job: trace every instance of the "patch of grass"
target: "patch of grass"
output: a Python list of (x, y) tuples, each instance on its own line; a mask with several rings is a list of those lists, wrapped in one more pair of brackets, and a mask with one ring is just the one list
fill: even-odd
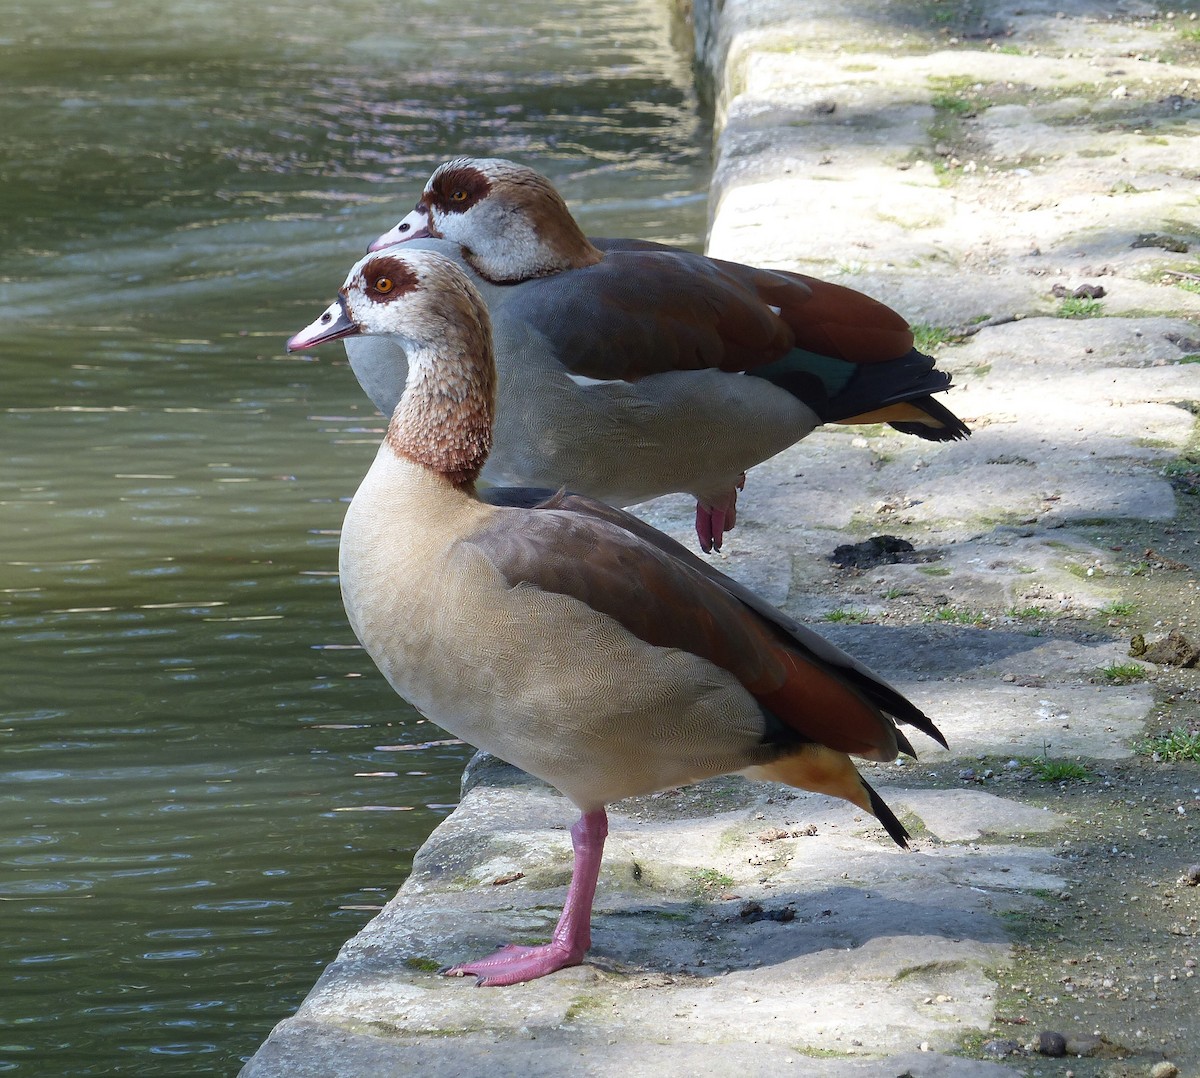
[(942, 577), (951, 575), (952, 569), (940, 566), (920, 566), (917, 571), (929, 576)]
[(445, 964), (430, 958), (413, 956), (405, 959), (403, 964), (407, 968), (414, 970), (425, 972), (436, 972), (443, 968)]
[(1006, 612), (1011, 616), (1023, 618), (1036, 618), (1048, 616), (1050, 612), (1044, 608), (1036, 605), (1033, 605), (1021, 608), (1013, 607)]
[(1127, 180), (1118, 180), (1110, 188), (1110, 194), (1132, 194), (1141, 193), (1139, 188)]
[(979, 626), (986, 621), (984, 615), (952, 606), (941, 606), (933, 613), (933, 620), (955, 624)]
[(808, 1045), (796, 1045), (791, 1048), (797, 1055), (801, 1055), (807, 1058), (820, 1059), (841, 1059), (849, 1057), (849, 1053)]
[(924, 323), (918, 323), (910, 327), (913, 334), (915, 347), (922, 352), (927, 352), (940, 346), (956, 340), (948, 327), (936, 326)]
[(852, 610), (844, 608), (838, 608), (826, 613), (821, 620), (837, 623), (861, 624), (870, 620), (871, 616), (869, 612), (864, 610)]
[(704, 897), (718, 891), (726, 890), (735, 884), (733, 878), (715, 869), (695, 869), (691, 874), (691, 878), (699, 894)]
[(1036, 777), (1047, 782), (1076, 781), (1089, 781), (1091, 777), (1087, 768), (1073, 761), (1051, 759), (1047, 757), (1042, 757), (1034, 760), (1030, 764)]
[(1178, 727), (1167, 733), (1146, 739), (1136, 744), (1135, 749), (1138, 753), (1149, 756), (1156, 756), (1161, 760), (1173, 762), (1185, 761), (1200, 762), (1200, 730), (1190, 731)]
[(574, 997), (568, 1005), (564, 1015), (565, 1020), (570, 1021), (601, 1007), (604, 1002), (600, 997), (592, 995)]
[(934, 109), (947, 112), (958, 116), (962, 116), (974, 111), (975, 107), (968, 99), (953, 94), (943, 93), (934, 94), (930, 103)]
[(1164, 465), (1162, 470), (1164, 475), (1168, 477), (1185, 474), (1189, 474), (1200, 467), (1200, 461), (1194, 460), (1187, 455), (1184, 455)]
[(1200, 353), (1193, 353), (1183, 356), (1178, 362), (1181, 364), (1200, 364)]
[(1178, 278), (1175, 282), (1176, 287), (1188, 292), (1193, 293), (1200, 294), (1200, 282), (1190, 280), (1183, 278)]
[(897, 587), (892, 587), (885, 590), (882, 597), (886, 600), (893, 600), (901, 597), (906, 594), (905, 588)]
[(963, 95), (973, 86), (976, 80), (971, 75), (948, 75), (946, 76), (929, 76), (928, 81), (931, 88), (942, 92)]
[(1200, 42), (1200, 28), (1185, 28), (1180, 30), (1180, 36), (1184, 41)]
[[(945, 158), (937, 157), (932, 162), (932, 168), (935, 176), (941, 185), (947, 185), (962, 177), (962, 169), (953, 169)], [(934, 137), (942, 142), (943, 136), (935, 133)]]
[(1100, 613), (1112, 617), (1126, 617), (1131, 616), (1136, 612), (1137, 608), (1136, 604), (1131, 602), (1116, 600), (1100, 608)]
[(1068, 296), (1063, 299), (1056, 313), (1056, 317), (1067, 318), (1084, 318), (1098, 316), (1103, 308), (1103, 302), (1093, 297), (1080, 297)]
[(1194, 450), (1188, 450), (1179, 457), (1163, 466), (1162, 475), (1178, 493), (1193, 495), (1200, 493), (1200, 459)]
[(1123, 684), (1144, 679), (1147, 675), (1144, 667), (1137, 663), (1112, 663), (1101, 671), (1103, 677), (1108, 681), (1115, 684)]

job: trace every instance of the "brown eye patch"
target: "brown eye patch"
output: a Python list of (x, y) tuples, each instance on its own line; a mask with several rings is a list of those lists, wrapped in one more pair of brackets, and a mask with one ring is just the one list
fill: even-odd
[(373, 259), (365, 275), (366, 294), (373, 299), (384, 301), (391, 301), (416, 289), (418, 282), (417, 276), (410, 266), (398, 257), (386, 255)]
[(430, 193), (432, 202), (445, 212), (461, 212), (473, 206), (487, 196), (490, 191), (491, 183), (483, 173), (474, 167), (464, 166), (447, 170), (438, 176), (434, 182)]

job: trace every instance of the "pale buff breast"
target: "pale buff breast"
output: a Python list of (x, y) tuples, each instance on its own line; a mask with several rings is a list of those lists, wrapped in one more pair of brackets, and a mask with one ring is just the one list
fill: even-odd
[(479, 514), (500, 511), (471, 501), (420, 476), (403, 476), (412, 467), (385, 457), (385, 449), (355, 498), (343, 530), (342, 587), (349, 618), (361, 642), (397, 692), (444, 729), (552, 783), (583, 808), (739, 769), (759, 761), (760, 711), (733, 676), (702, 659), (680, 650), (652, 647), (578, 600), (527, 586), (511, 588), (467, 539)]

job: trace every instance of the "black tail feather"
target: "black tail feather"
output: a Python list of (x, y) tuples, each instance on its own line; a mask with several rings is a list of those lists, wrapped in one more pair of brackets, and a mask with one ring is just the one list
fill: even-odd
[(936, 442), (967, 439), (972, 432), (962, 420), (932, 396), (925, 396), (909, 402), (940, 422), (942, 426), (934, 427), (918, 422), (892, 422), (888, 424), (898, 431), (924, 439)]
[(908, 849), (911, 835), (873, 787), (864, 780), (862, 780), (869, 797), (872, 811), (882, 824), (890, 836), (901, 848)]
[(912, 758), (917, 760), (917, 754), (907, 737), (899, 728), (895, 728), (894, 734), (899, 751)]

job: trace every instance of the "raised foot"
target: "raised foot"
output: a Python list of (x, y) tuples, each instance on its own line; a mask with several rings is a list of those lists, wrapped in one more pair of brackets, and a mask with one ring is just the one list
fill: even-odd
[(733, 529), (736, 522), (736, 513), (737, 491), (744, 489), (745, 473), (742, 473), (726, 495), (706, 501), (698, 500), (696, 507), (695, 527), (700, 546), (705, 553), (721, 550), (725, 531)]
[(477, 986), (502, 986), (533, 980), (563, 968), (581, 964), (585, 951), (576, 952), (557, 942), (531, 947), (509, 944), (487, 957), (453, 967), (445, 971), (445, 976), (462, 976), (473, 975), (479, 978)]

